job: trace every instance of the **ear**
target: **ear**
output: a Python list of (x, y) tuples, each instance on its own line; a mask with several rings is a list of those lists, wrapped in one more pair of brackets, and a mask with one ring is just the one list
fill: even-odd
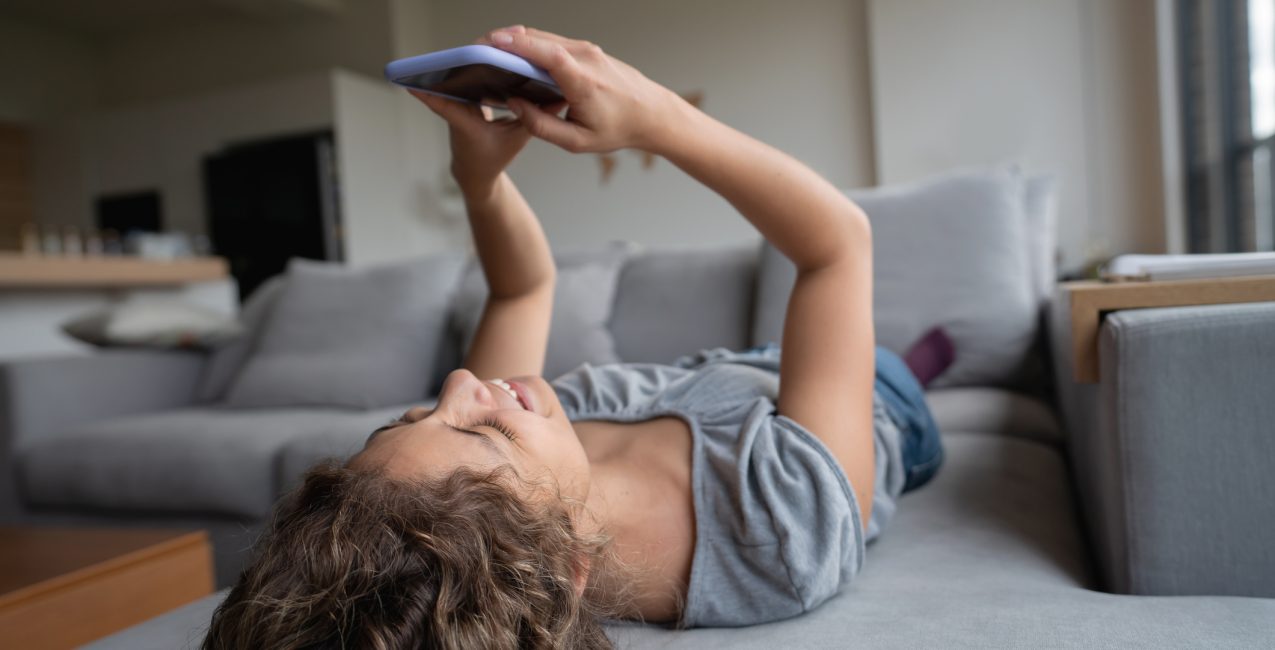
[(585, 557), (576, 563), (576, 569), (574, 579), (574, 585), (578, 596), (582, 596), (587, 585), (591, 567), (591, 558)]

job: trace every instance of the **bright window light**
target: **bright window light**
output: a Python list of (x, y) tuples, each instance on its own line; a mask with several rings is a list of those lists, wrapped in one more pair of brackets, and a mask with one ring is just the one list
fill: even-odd
[(1248, 0), (1248, 14), (1250, 57), (1250, 92), (1252, 104), (1252, 129), (1254, 138), (1259, 140), (1275, 134), (1275, 0)]

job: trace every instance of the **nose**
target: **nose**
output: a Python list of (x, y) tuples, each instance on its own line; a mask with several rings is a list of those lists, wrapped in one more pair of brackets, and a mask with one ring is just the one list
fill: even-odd
[(474, 408), (497, 409), (499, 405), (490, 389), (470, 371), (466, 369), (458, 369), (448, 374), (440, 395), (438, 404), (439, 408), (466, 410)]

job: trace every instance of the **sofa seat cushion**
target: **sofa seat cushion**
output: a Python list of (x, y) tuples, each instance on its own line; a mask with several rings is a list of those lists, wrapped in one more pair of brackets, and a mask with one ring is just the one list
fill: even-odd
[[(862, 573), (837, 596), (803, 617), (752, 627), (679, 631), (633, 624), (612, 625), (609, 629), (618, 647), (690, 649), (1006, 647), (1096, 648), (1119, 647), (1173, 648), (1262, 647), (1275, 635), (1275, 599), (1222, 597), (1148, 597), (1113, 595), (1090, 590), (1091, 579), (1061, 454), (1047, 445), (996, 435), (969, 433), (944, 434), (948, 458), (932, 482), (901, 497), (898, 513), (869, 549)], [(92, 650), (168, 648), (197, 644), (223, 592), (91, 645)]]
[(1275, 634), (1275, 600), (1219, 597), (1145, 597), (1107, 594), (1094, 590), (1092, 574), (1081, 537), (1062, 454), (1047, 445), (998, 435), (944, 432), (948, 458), (932, 482), (901, 497), (897, 515), (868, 549), (862, 573), (837, 596), (803, 617), (747, 628), (676, 631), (632, 624), (611, 628), (618, 647), (679, 649), (748, 648), (924, 648), (931, 647), (1172, 648), (1261, 647)]
[(364, 411), (307, 408), (303, 409), (234, 410), (218, 407), (184, 409), (156, 414), (116, 418), (79, 427), (25, 448), (19, 459), (20, 478), (27, 504), (38, 507), (123, 510), (158, 512), (202, 512), (259, 518), (268, 514), (277, 496), (279, 452), (293, 439), (339, 432), (365, 438), (374, 429), (402, 413), (404, 406)]
[(975, 432), (1004, 434), (1054, 444), (1062, 444), (1063, 433), (1059, 420), (1051, 407), (1039, 399), (1009, 390), (986, 387), (969, 387), (927, 390), (926, 401), (941, 432)]

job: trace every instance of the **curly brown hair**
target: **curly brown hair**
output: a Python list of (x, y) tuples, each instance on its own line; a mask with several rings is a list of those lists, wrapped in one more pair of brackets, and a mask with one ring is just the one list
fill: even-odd
[[(463, 468), (443, 477), (406, 480), (388, 477), (382, 473), (327, 464), (309, 470), (301, 486), (280, 503), (251, 563), (214, 615), (203, 648), (589, 648), (612, 647), (599, 621), (608, 614), (596, 584), (600, 560), (605, 558), (606, 539), (586, 539), (575, 531), (569, 507), (559, 499), (529, 500), (518, 497), (509, 468), (483, 472)], [(574, 580), (582, 558), (591, 559), (590, 581), (582, 596)]]

